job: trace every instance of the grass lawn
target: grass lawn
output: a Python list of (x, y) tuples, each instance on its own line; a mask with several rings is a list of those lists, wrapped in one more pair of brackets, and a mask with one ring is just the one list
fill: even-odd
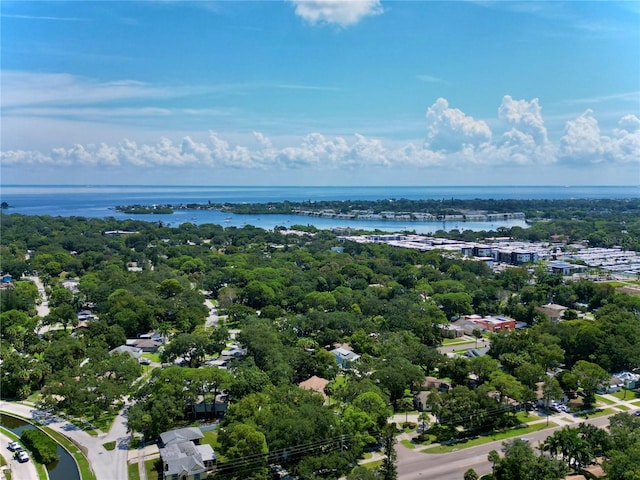
[(629, 410), (629, 407), (628, 407), (624, 405), (616, 405), (616, 408), (620, 410), (625, 411)]
[(544, 418), (534, 414), (524, 411), (526, 412), (517, 412), (516, 417), (520, 422), (525, 423), (531, 423), (540, 420)]
[(364, 467), (368, 469), (373, 470), (379, 468), (382, 464), (382, 460), (375, 460), (377, 461), (373, 461), (360, 464), (360, 466)]
[(475, 340), (471, 341), (467, 339), (456, 338), (454, 339), (448, 339), (448, 338), (443, 340), (442, 344), (443, 346), (462, 345), (475, 345)]
[(400, 441), (401, 444), (410, 449), (414, 449), (415, 448), (415, 444), (409, 440), (408, 439), (404, 439)]
[(522, 436), (533, 432), (557, 426), (557, 425), (551, 421), (547, 427), (546, 422), (497, 433), (489, 436), (483, 436), (462, 442), (451, 445), (439, 445), (421, 450), (419, 452), (432, 454), (447, 453), (466, 448), (484, 444), (499, 440)]
[(217, 430), (211, 430), (203, 432), (204, 437), (200, 442), (204, 444), (209, 444), (217, 455), (218, 461), (225, 462), (226, 458), (218, 453), (221, 449), (221, 446), (217, 439), (219, 431)]
[(583, 418), (592, 418), (607, 415), (614, 413), (614, 410), (610, 408), (607, 408), (603, 409), (598, 409), (595, 411), (580, 413), (576, 413), (575, 416)]
[(115, 441), (111, 441), (111, 442), (104, 443), (103, 446), (106, 450), (111, 451), (115, 449), (116, 443)]
[(160, 354), (154, 353), (143, 353), (141, 357), (146, 358), (153, 362), (160, 363), (161, 363)]
[(140, 480), (138, 466), (137, 462), (133, 463), (129, 463), (128, 466), (128, 479), (131, 480)]
[(148, 480), (162, 480), (162, 461), (159, 459), (151, 459), (144, 462), (146, 474)]
[(639, 406), (640, 408), (640, 401), (635, 401), (630, 403), (635, 406)]
[(612, 405), (616, 403), (616, 402), (605, 397), (600, 395), (596, 395), (596, 397), (597, 401), (608, 405)]
[(52, 437), (57, 442), (71, 454), (79, 468), (80, 474), (82, 480), (97, 480), (90, 466), (88, 461), (80, 449), (67, 438), (59, 433), (47, 427), (41, 426), (39, 427)]
[(640, 392), (631, 390), (623, 390), (610, 394), (622, 400), (631, 400), (640, 398)]
[[(416, 430), (417, 428), (417, 423), (413, 422), (409, 422), (407, 423), (403, 422), (399, 424), (399, 427), (402, 428), (405, 433), (410, 433)], [(409, 414), (413, 414), (418, 413), (415, 411), (413, 412), (408, 412)]]

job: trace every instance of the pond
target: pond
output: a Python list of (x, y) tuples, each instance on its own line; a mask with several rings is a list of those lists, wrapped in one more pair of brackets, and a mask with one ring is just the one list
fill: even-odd
[[(80, 474), (73, 458), (63, 447), (58, 444), (57, 451), (59, 459), (58, 461), (46, 465), (50, 480), (80, 480)], [(36, 427), (20, 419), (4, 414), (0, 414), (0, 425), (17, 435), (20, 436), (25, 429), (35, 429)]]

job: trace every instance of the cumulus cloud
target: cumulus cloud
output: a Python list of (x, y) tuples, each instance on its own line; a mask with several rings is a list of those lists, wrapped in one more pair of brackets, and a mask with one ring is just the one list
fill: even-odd
[(372, 16), (381, 14), (383, 10), (379, 0), (290, 0), (295, 6), (295, 14), (312, 24), (332, 24), (345, 27), (355, 24), (367, 16)]
[(525, 135), (530, 136), (533, 141), (538, 145), (542, 145), (548, 142), (547, 133), (541, 113), (541, 109), (537, 97), (530, 102), (523, 100), (515, 100), (507, 94), (503, 99), (498, 111), (500, 119), (507, 122), (512, 128)]
[(619, 121), (618, 128), (614, 129), (612, 137), (609, 144), (609, 149), (608, 156), (610, 160), (625, 162), (633, 162), (640, 163), (640, 119), (634, 115), (627, 115)]
[(589, 162), (595, 163), (603, 161), (604, 145), (608, 140), (601, 137), (600, 129), (597, 121), (593, 115), (593, 111), (589, 109), (577, 118), (566, 123), (564, 136), (560, 139), (560, 146), (559, 155), (561, 159), (566, 161)]
[(458, 109), (449, 108), (447, 100), (440, 97), (427, 111), (426, 115), (427, 123), (427, 130), (425, 146), (434, 151), (452, 152), (462, 150), (469, 146), (476, 147), (491, 140), (492, 133), (488, 125), (483, 120), (477, 120)]
[(543, 165), (551, 162), (574, 163), (640, 163), (640, 119), (634, 115), (626, 115), (619, 120), (617, 127), (603, 134), (592, 111), (588, 110), (573, 120), (567, 122), (564, 134), (557, 144), (549, 140), (538, 100), (518, 100), (506, 95), (498, 109), (498, 117), (506, 128), (495, 135), (484, 121), (475, 119), (458, 109), (450, 108), (446, 99), (440, 98), (426, 111), (426, 138), (423, 145), (412, 142), (400, 143), (358, 134), (348, 137), (310, 133), (292, 144), (288, 139), (285, 146), (282, 137), (275, 140), (260, 132), (254, 132), (251, 138), (238, 145), (214, 130), (197, 140), (187, 135), (177, 142), (163, 136), (157, 143), (141, 143), (128, 139), (112, 143), (90, 143), (54, 148), (48, 152), (21, 150), (0, 151), (0, 165), (6, 166), (50, 165), (64, 167), (85, 166), (195, 168), (277, 171), (296, 169), (349, 171), (411, 167), (427, 168), (431, 167), (464, 168), (470, 165)]
[(315, 166), (328, 167), (384, 166), (390, 163), (389, 155), (394, 155), (387, 150), (379, 139), (375, 139), (356, 134), (354, 140), (350, 142), (341, 137), (329, 138), (317, 133), (305, 136), (299, 146), (276, 149), (269, 138), (258, 132), (253, 132), (257, 144), (256, 148), (231, 144), (216, 132), (211, 131), (206, 142), (198, 142), (187, 136), (178, 145), (163, 137), (156, 145), (142, 144), (126, 139), (113, 146), (102, 144), (73, 145), (69, 148), (54, 148), (47, 154), (18, 150), (0, 152), (2, 164), (6, 165), (29, 164), (53, 164), (63, 166), (69, 166), (74, 164), (91, 165), (129, 165), (142, 167), (165, 166), (199, 166), (246, 169), (289, 168)]
[(544, 124), (538, 99), (529, 100), (515, 100), (510, 95), (505, 95), (498, 110), (498, 117), (508, 128), (497, 140), (495, 145), (493, 145), (484, 152), (485, 156), (489, 158), (495, 163), (512, 163), (522, 165), (532, 163), (546, 163), (555, 161), (555, 148), (549, 141), (546, 128)]
[(567, 122), (564, 135), (560, 141), (559, 158), (566, 162), (594, 163), (609, 162), (640, 162), (640, 119), (634, 115), (627, 115), (620, 119), (617, 129), (613, 129), (611, 136), (602, 135), (597, 121), (593, 114), (593, 111), (589, 109), (574, 120)]

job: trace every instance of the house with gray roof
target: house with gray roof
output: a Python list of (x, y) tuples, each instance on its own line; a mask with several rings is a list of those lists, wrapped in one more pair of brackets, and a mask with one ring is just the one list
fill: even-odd
[(163, 467), (163, 480), (203, 480), (216, 469), (216, 455), (211, 446), (207, 444), (199, 445), (200, 441), (204, 436), (198, 428), (188, 427), (161, 433), (161, 439), (163, 446), (159, 449)]
[(161, 433), (160, 437), (163, 444), (166, 446), (190, 441), (198, 444), (204, 436), (199, 428), (195, 427), (186, 427)]
[(358, 360), (359, 360), (360, 356), (354, 352), (343, 347), (339, 347), (330, 351), (336, 358), (337, 363), (339, 367), (343, 369), (347, 369), (351, 368), (352, 364)]
[(142, 349), (135, 347), (126, 345), (122, 345), (109, 351), (110, 356), (115, 353), (125, 353), (129, 355), (133, 358), (139, 360), (142, 356)]

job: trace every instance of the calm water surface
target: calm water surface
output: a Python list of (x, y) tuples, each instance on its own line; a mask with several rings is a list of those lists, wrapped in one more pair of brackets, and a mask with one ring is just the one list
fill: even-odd
[[(75, 462), (69, 453), (58, 444), (57, 451), (59, 458), (59, 461), (46, 465), (50, 480), (80, 480), (80, 476)], [(20, 419), (8, 415), (0, 414), (0, 424), (17, 435), (20, 436), (25, 429), (35, 429), (36, 427)]]
[(524, 221), (441, 223), (365, 221), (341, 220), (290, 215), (238, 215), (214, 211), (180, 211), (167, 215), (132, 215), (115, 212), (114, 206), (136, 204), (149, 205), (156, 204), (217, 203), (221, 202), (240, 203), (256, 203), (290, 201), (410, 199), (557, 199), (580, 198), (637, 198), (640, 194), (640, 186), (612, 187), (557, 187), (545, 186), (523, 187), (470, 187), (452, 186), (430, 187), (337, 187), (173, 186), (125, 186), (6, 185), (1, 188), (0, 199), (12, 207), (6, 212), (30, 215), (77, 216), (96, 218), (112, 217), (121, 220), (133, 218), (141, 220), (166, 223), (175, 226), (187, 222), (195, 224), (213, 223), (222, 225), (239, 227), (250, 225), (266, 229), (297, 224), (312, 225), (322, 229), (344, 227), (388, 231), (414, 230), (419, 233), (432, 233), (438, 230), (494, 230), (499, 227), (527, 226)]

